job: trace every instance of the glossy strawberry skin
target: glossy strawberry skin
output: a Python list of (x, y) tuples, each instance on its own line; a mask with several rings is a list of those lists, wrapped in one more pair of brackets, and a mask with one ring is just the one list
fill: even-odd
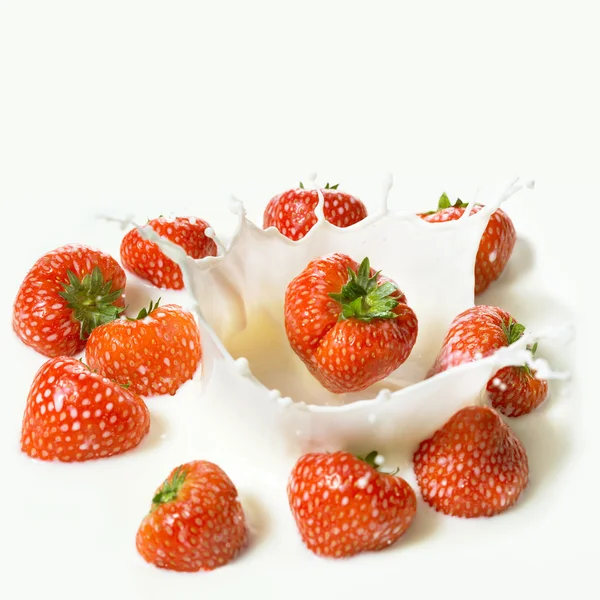
[[(442, 348), (428, 374), (429, 377), (455, 366), (491, 355), (498, 349), (510, 345), (503, 327), (516, 322), (509, 313), (497, 307), (480, 305), (468, 309), (454, 319), (445, 338)], [(507, 416), (516, 417), (529, 413), (543, 403), (548, 394), (548, 381), (538, 379), (527, 367), (511, 366), (500, 370), (491, 378), (486, 387), (491, 405)]]
[[(98, 250), (81, 245), (70, 244), (48, 252), (37, 261), (27, 274), (17, 294), (13, 310), (13, 328), (17, 335), (24, 343), (45, 356), (52, 357), (63, 355), (72, 356), (82, 351), (87, 341), (81, 337), (80, 324), (74, 317), (74, 312), (59, 294), (64, 290), (63, 285), (69, 282), (67, 271), (71, 271), (80, 279), (93, 271), (94, 267), (98, 267), (106, 281), (112, 281), (111, 291), (124, 289), (126, 282), (125, 272), (112, 257)], [(114, 302), (115, 306), (124, 307), (124, 299), (122, 295)]]
[[(126, 269), (149, 281), (156, 287), (171, 289), (182, 289), (184, 285), (182, 274), (180, 267), (163, 253), (155, 242), (143, 239), (137, 228), (128, 232), (122, 240), (120, 252), (122, 262)], [(182, 247), (186, 254), (195, 259), (203, 258), (209, 256), (217, 256), (217, 247), (213, 239), (207, 237), (205, 232), (209, 225), (206, 221), (193, 217), (180, 217), (173, 219), (162, 217), (148, 221), (148, 225), (154, 229), (156, 233)]]
[(486, 389), (492, 407), (508, 417), (518, 417), (533, 411), (545, 401), (548, 395), (548, 381), (535, 378), (535, 373), (525, 367), (504, 367), (489, 381)]
[[(498, 279), (504, 270), (512, 254), (516, 241), (516, 233), (512, 221), (502, 209), (497, 209), (490, 217), (488, 224), (482, 236), (476, 257), (475, 268), (475, 295), (480, 294), (486, 290), (492, 282)], [(419, 215), (423, 220), (434, 223), (457, 220), (464, 214), (465, 208), (452, 206), (432, 213), (423, 213)], [(475, 214), (481, 210), (482, 206), (474, 205), (471, 215)]]
[(32, 458), (70, 462), (102, 458), (125, 452), (137, 446), (148, 432), (150, 425), (150, 414), (142, 398), (90, 370), (78, 360), (68, 357), (55, 357), (44, 364), (35, 376), (28, 397), (22, 425), (21, 450)]
[[(309, 190), (301, 188), (295, 188), (271, 198), (265, 210), (262, 224), (265, 229), (272, 226), (276, 227), (283, 235), (295, 241), (302, 239), (317, 222), (315, 211), (318, 203), (318, 195), (316, 190)], [(365, 205), (358, 199), (346, 193), (333, 189), (323, 189), (321, 191), (324, 197), (324, 213), (325, 219), (334, 225), (344, 228), (354, 224), (366, 218), (367, 212)]]
[(496, 515), (514, 505), (527, 485), (529, 474), (528, 459), (523, 445), (495, 411), (486, 407), (468, 407), (458, 412), (439, 430), (430, 438), (422, 442), (414, 456), (415, 473), (424, 500), (438, 511), (453, 516), (469, 518)]
[[(386, 377), (406, 361), (416, 341), (418, 324), (414, 311), (407, 305), (405, 295), (399, 290), (395, 296), (399, 303), (394, 312), (398, 317), (391, 319), (376, 319), (366, 322), (351, 318), (343, 321), (338, 320), (341, 310), (341, 305), (327, 294), (339, 292), (348, 279), (348, 268), (358, 270), (358, 264), (348, 256), (341, 254), (332, 254), (311, 261), (303, 272), (288, 284), (285, 299), (285, 326), (290, 345), (316, 379), (326, 388), (335, 393), (341, 393), (362, 390)], [(379, 282), (383, 283), (391, 280), (379, 275)], [(376, 274), (371, 268), (371, 276)]]
[(90, 336), (86, 348), (86, 361), (91, 368), (121, 384), (130, 386), (129, 389), (141, 395), (174, 394), (181, 385), (193, 377), (201, 357), (200, 336), (198, 326), (193, 315), (176, 305), (164, 305), (152, 310), (148, 316), (139, 320), (120, 319), (95, 329)]
[[(153, 506), (140, 525), (136, 538), (137, 550), (145, 560), (161, 568), (179, 571), (208, 571), (224, 565), (236, 557), (248, 543), (248, 531), (243, 510), (235, 486), (220, 467), (207, 461), (196, 461), (177, 467), (185, 474), (185, 480), (174, 500)], [(177, 469), (173, 469), (168, 479), (175, 477)], [(162, 486), (157, 489), (157, 495), (161, 492)]]
[(306, 546), (317, 555), (337, 558), (348, 557), (364, 551), (377, 551), (385, 549), (394, 543), (406, 532), (416, 513), (416, 496), (411, 487), (400, 477), (381, 473), (365, 462), (346, 452), (337, 452), (332, 454), (320, 453), (307, 454), (298, 460), (290, 475), (287, 488), (289, 504), (301, 537)]

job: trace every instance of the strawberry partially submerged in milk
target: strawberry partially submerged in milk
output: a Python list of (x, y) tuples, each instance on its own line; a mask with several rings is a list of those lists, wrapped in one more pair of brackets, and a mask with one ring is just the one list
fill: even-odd
[(406, 361), (416, 341), (418, 326), (416, 314), (406, 303), (406, 298), (395, 283), (372, 269), (367, 258), (359, 265), (347, 255), (336, 253), (313, 260), (287, 287), (285, 298), (285, 328), (290, 345), (318, 381), (331, 392), (339, 393), (360, 391), (385, 378)]
[[(509, 313), (497, 307), (480, 305), (465, 310), (454, 319), (447, 333), (441, 350), (428, 374), (429, 377), (458, 365), (491, 355), (500, 348), (508, 346), (522, 337), (526, 328), (514, 320)], [(492, 406), (508, 416), (518, 416), (531, 412), (546, 399), (548, 392), (548, 382), (536, 378), (536, 374), (527, 365), (504, 367), (488, 382), (487, 389)], [(537, 344), (530, 349), (535, 352)]]

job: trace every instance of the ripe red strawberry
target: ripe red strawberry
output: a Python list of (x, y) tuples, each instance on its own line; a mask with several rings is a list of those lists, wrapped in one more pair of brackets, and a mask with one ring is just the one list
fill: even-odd
[(150, 414), (144, 402), (139, 396), (94, 372), (78, 360), (64, 356), (51, 359), (40, 368), (34, 379), (28, 397), (22, 425), (21, 450), (31, 457), (44, 460), (81, 461), (106, 457), (125, 452), (137, 446), (150, 429)]
[(331, 254), (311, 261), (303, 272), (288, 284), (285, 299), (285, 328), (291, 347), (323, 386), (335, 393), (360, 391), (388, 376), (407, 359), (416, 341), (418, 326), (416, 315), (406, 303), (406, 298), (395, 283), (371, 269), (367, 258), (359, 265), (347, 255)]
[(23, 342), (46, 356), (73, 355), (83, 350), (88, 336), (93, 329), (116, 318), (123, 310), (124, 302), (122, 294), (126, 281), (125, 272), (112, 257), (100, 251), (81, 245), (72, 244), (61, 247), (47, 253), (38, 260), (27, 274), (17, 294), (13, 310), (13, 329)]
[(291, 473), (288, 483), (287, 490), (290, 507), (303, 541), (308, 548), (317, 555), (338, 558), (351, 556), (364, 551), (378, 551), (386, 548), (398, 540), (408, 528), (416, 514), (416, 496), (409, 484), (400, 477), (376, 471), (375, 463), (376, 452), (371, 453), (363, 460), (345, 452), (337, 452), (332, 454), (322, 453), (307, 454), (298, 460)]
[(515, 504), (528, 482), (529, 471), (527, 455), (521, 442), (495, 411), (486, 407), (468, 407), (459, 411), (439, 430), (430, 438), (422, 442), (414, 456), (414, 466), (418, 484), (425, 501), (438, 511), (454, 516), (465, 517), (494, 516)]
[(136, 319), (120, 319), (98, 328), (90, 335), (86, 348), (86, 360), (91, 368), (121, 384), (130, 386), (131, 390), (141, 395), (174, 394), (181, 385), (193, 377), (201, 356), (200, 335), (194, 316), (177, 305), (167, 305), (158, 307), (158, 303), (150, 303), (150, 308), (142, 310)]
[(236, 488), (224, 471), (215, 464), (205, 461), (195, 461), (180, 466), (173, 470), (165, 482), (156, 491), (150, 511), (143, 520), (138, 530), (136, 541), (138, 551), (144, 559), (158, 567), (178, 571), (212, 570), (229, 562), (247, 545), (248, 531), (243, 510), (239, 501)]
[[(120, 252), (122, 261), (125, 268), (139, 276), (150, 281), (154, 285), (161, 288), (176, 289), (182, 289), (184, 284), (180, 267), (173, 261), (164, 255), (157, 244), (142, 237), (136, 227), (127, 233), (122, 240)], [(182, 247), (185, 252), (194, 259), (198, 259), (208, 256), (217, 256), (217, 247), (213, 239), (206, 236), (205, 232), (209, 225), (206, 221), (193, 217), (180, 217), (172, 219), (162, 217), (148, 221), (148, 224), (161, 236)]]
[[(315, 212), (318, 202), (318, 195), (316, 190), (306, 190), (301, 183), (299, 188), (291, 189), (272, 198), (265, 209), (263, 224), (264, 229), (272, 226), (276, 227), (283, 235), (295, 241), (304, 237), (317, 222)], [(324, 215), (326, 220), (339, 227), (348, 227), (366, 218), (367, 212), (365, 205), (358, 199), (346, 193), (338, 191), (338, 185), (331, 186), (327, 185), (321, 191), (324, 197)]]
[[(445, 338), (442, 348), (428, 376), (432, 376), (449, 368), (490, 355), (498, 349), (516, 342), (524, 333), (525, 327), (514, 320), (508, 312), (496, 307), (481, 305), (466, 310), (454, 319)], [(527, 366), (512, 366), (501, 369), (487, 384), (487, 389), (492, 406), (508, 416), (516, 417), (530, 412), (542, 403), (547, 398), (548, 386), (547, 381), (536, 379), (534, 372)], [(531, 349), (535, 352), (537, 344)]]
[[(479, 294), (486, 290), (492, 282), (498, 279), (504, 270), (513, 251), (516, 240), (516, 234), (512, 221), (503, 210), (497, 209), (491, 216), (481, 239), (476, 257), (475, 268), (475, 294)], [(464, 213), (467, 204), (459, 200), (452, 206), (447, 195), (443, 194), (440, 198), (437, 211), (419, 214), (423, 220), (434, 223), (459, 219)], [(483, 206), (475, 204), (470, 215), (477, 213)]]

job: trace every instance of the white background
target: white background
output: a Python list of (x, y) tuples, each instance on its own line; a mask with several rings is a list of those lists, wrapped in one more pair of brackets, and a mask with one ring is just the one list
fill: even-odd
[[(573, 399), (576, 453), (555, 489), (547, 488), (558, 509), (541, 511), (541, 522), (526, 533), (514, 532), (514, 554), (494, 555), (492, 543), (481, 548), (490, 555), (472, 564), (461, 563), (461, 539), (448, 549), (449, 563), (423, 561), (408, 573), (399, 558), (397, 568), (377, 573), (374, 559), (357, 563), (336, 582), (327, 567), (311, 562), (288, 596), (317, 595), (321, 585), (352, 598), (369, 591), (471, 598), (523, 588), (547, 595), (570, 590), (590, 599), (597, 584), (599, 398), (590, 384), (597, 361), (597, 215), (600, 120), (598, 9), (597, 2), (413, 2), (353, 1), (255, 2), (0, 1), (0, 200), (3, 218), (0, 256), (6, 272), (1, 314), (3, 340), (10, 336), (10, 305), (24, 272), (45, 250), (76, 238), (70, 228), (79, 217), (111, 207), (145, 206), (150, 217), (175, 207), (193, 207), (226, 235), (229, 222), (226, 205), (229, 193), (245, 194), (255, 218), (267, 198), (315, 170), (328, 179), (376, 180), (389, 170), (395, 174), (394, 203), (428, 209), (445, 187), (459, 194), (491, 181), (506, 181), (516, 174), (536, 179), (535, 210), (514, 206), (512, 215), (528, 214), (521, 228), (537, 243), (538, 278), (564, 302), (579, 325)], [(26, 555), (11, 553), (12, 536), (19, 536), (18, 522), (0, 542), (3, 585), (15, 599), (23, 582), (49, 597), (100, 597), (110, 576), (99, 562), (98, 579), (76, 595), (69, 589), (69, 564), (64, 564), (64, 585), (59, 589), (35, 580), (43, 558), (38, 554), (28, 567)], [(256, 576), (231, 568), (229, 584), (208, 597), (233, 597), (239, 575), (238, 596), (268, 597), (269, 579), (283, 598), (282, 576), (270, 573), (266, 552)], [(0, 495), (0, 519), (9, 520), (20, 492), (7, 480)], [(1, 380), (8, 380), (16, 366), (2, 341)], [(544, 532), (539, 552), (520, 553), (524, 538)], [(202, 577), (175, 584), (193, 597), (202, 593)], [(9, 394), (2, 403), (23, 402)], [(3, 443), (3, 456), (14, 457)], [(122, 597), (115, 581), (114, 598)]]

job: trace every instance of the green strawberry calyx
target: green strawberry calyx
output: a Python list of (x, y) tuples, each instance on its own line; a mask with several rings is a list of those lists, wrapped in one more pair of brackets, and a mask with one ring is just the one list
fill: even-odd
[(525, 331), (525, 326), (516, 322), (511, 316), (508, 321), (502, 323), (502, 330), (505, 336), (507, 343), (507, 345), (511, 345), (520, 339), (523, 335)]
[(150, 301), (148, 308), (145, 307), (140, 310), (138, 314), (135, 318), (127, 317), (127, 320), (134, 321), (141, 320), (149, 316), (150, 313), (159, 307), (161, 299), (160, 297), (156, 302)]
[(87, 339), (92, 330), (99, 326), (113, 321), (124, 311), (124, 307), (119, 307), (114, 304), (122, 295), (123, 289), (111, 290), (113, 281), (105, 281), (100, 268), (96, 266), (91, 273), (87, 273), (81, 280), (71, 270), (67, 270), (68, 283), (61, 283), (63, 291), (58, 293), (67, 303), (67, 307), (73, 310), (73, 316), (80, 324), (80, 339)]
[(399, 468), (397, 468), (392, 472), (381, 471), (380, 468), (383, 463), (383, 460), (378, 460), (379, 455), (378, 451), (374, 450), (364, 456), (358, 455), (355, 457), (364, 462), (372, 468), (377, 471), (381, 473), (386, 475), (390, 475), (394, 476), (399, 472)]
[[(340, 184), (331, 185), (328, 183), (326, 183), (325, 187), (322, 189), (333, 190), (337, 190)], [(299, 184), (299, 188), (301, 189), (305, 189), (302, 181), (300, 181)]]
[(468, 205), (468, 203), (464, 202), (458, 198), (454, 204), (452, 204), (447, 194), (444, 192), (440, 197), (438, 203), (437, 209), (424, 213), (425, 217), (426, 216), (437, 213), (448, 208), (466, 208)]
[(178, 467), (173, 473), (169, 479), (166, 479), (152, 500), (152, 506), (151, 511), (155, 510), (162, 504), (168, 503), (176, 500), (187, 476), (187, 472), (182, 467)]
[(371, 269), (369, 259), (365, 258), (360, 265), (357, 273), (348, 267), (348, 281), (342, 288), (340, 293), (330, 293), (329, 296), (341, 304), (342, 310), (339, 316), (340, 321), (354, 318), (368, 323), (374, 319), (391, 319), (399, 316), (392, 311), (400, 303), (392, 296), (398, 293), (398, 288), (391, 281), (378, 285), (379, 271), (370, 277)]

